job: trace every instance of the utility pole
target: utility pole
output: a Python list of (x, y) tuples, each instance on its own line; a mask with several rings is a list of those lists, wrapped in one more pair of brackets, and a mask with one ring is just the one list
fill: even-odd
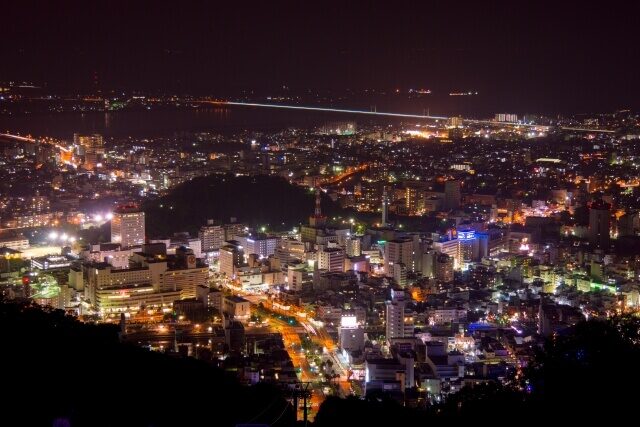
[(292, 383), (284, 384), (285, 388), (284, 390), (285, 396), (291, 399), (294, 412), (295, 422), (297, 419), (298, 405), (301, 398), (303, 402), (303, 422), (306, 427), (308, 423), (308, 400), (311, 396), (311, 391), (309, 390), (310, 382), (296, 382)]

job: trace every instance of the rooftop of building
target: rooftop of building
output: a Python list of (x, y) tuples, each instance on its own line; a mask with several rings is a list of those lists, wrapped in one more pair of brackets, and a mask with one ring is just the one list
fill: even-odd
[(368, 359), (364, 362), (370, 365), (391, 366), (402, 366), (396, 359), (390, 358), (371, 358), (373, 359)]
[(225, 296), (225, 299), (231, 301), (235, 303), (238, 303), (249, 302), (249, 301), (239, 296), (233, 295), (229, 296)]
[(0, 256), (5, 256), (3, 257), (10, 256), (17, 256), (22, 254), (22, 252), (17, 250), (6, 247), (2, 246), (4, 247), (0, 247)]

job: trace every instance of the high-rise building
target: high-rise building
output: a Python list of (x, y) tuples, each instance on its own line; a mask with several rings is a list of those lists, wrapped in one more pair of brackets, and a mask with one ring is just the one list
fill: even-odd
[(339, 330), (340, 334), (340, 347), (345, 350), (350, 351), (362, 351), (364, 348), (364, 329), (358, 325), (356, 315), (352, 313), (342, 313), (340, 328)]
[(456, 209), (460, 206), (461, 202), (461, 181), (457, 180), (450, 180), (445, 182), (444, 201), (444, 206), (443, 206), (445, 210), (452, 210)]
[(207, 252), (218, 251), (223, 245), (225, 241), (225, 230), (223, 226), (219, 224), (215, 224), (214, 220), (209, 220), (206, 226), (202, 226), (199, 232), (199, 236), (201, 243), (201, 248), (203, 252)]
[(589, 215), (589, 240), (590, 244), (597, 248), (604, 249), (609, 249), (610, 245), (610, 227), (611, 207), (608, 203), (598, 200), (591, 205)]
[(393, 274), (393, 265), (399, 263), (404, 264), (404, 265), (408, 271), (414, 271), (413, 254), (414, 253), (413, 246), (413, 239), (404, 238), (402, 239), (397, 239), (386, 242), (385, 247), (385, 270), (389, 276)]
[(246, 228), (245, 224), (233, 222), (226, 224), (223, 227), (225, 231), (225, 237), (224, 237), (226, 241), (234, 240), (234, 236), (242, 234), (245, 230)]
[(75, 132), (74, 137), (74, 144), (79, 147), (83, 149), (85, 153), (90, 152), (88, 153), (104, 154), (104, 141), (102, 135), (98, 134), (86, 135), (81, 135)]
[(318, 269), (323, 270), (327, 270), (331, 272), (344, 272), (344, 261), (345, 255), (343, 250), (339, 248), (324, 248), (317, 252)]
[(242, 266), (244, 262), (244, 249), (237, 241), (227, 241), (224, 246), (220, 249), (219, 256), (219, 271), (224, 274), (229, 278), (233, 278), (235, 275), (236, 268)]
[(37, 194), (29, 198), (28, 198), (25, 204), (25, 211), (30, 214), (36, 214), (45, 213), (50, 211), (50, 202), (47, 196), (42, 196)]
[(399, 286), (404, 288), (407, 284), (407, 269), (405, 264), (401, 263), (394, 263), (393, 266), (393, 278), (395, 283)]
[(383, 189), (382, 197), (381, 202), (382, 206), (381, 207), (381, 227), (385, 227), (387, 226), (388, 218), (388, 207), (389, 201), (386, 186), (384, 186)]
[(100, 161), (104, 153), (104, 143), (102, 135), (97, 134), (89, 135), (80, 135), (76, 133), (74, 136), (74, 143), (77, 147), (78, 153), (84, 156), (84, 162), (83, 167), (88, 170), (94, 170)]
[(391, 300), (386, 301), (386, 336), (387, 340), (395, 338), (401, 338), (413, 336), (413, 327), (414, 329), (413, 318), (406, 308), (407, 296), (403, 290), (391, 289)]
[(427, 278), (431, 278), (435, 277), (435, 268), (436, 258), (438, 254), (435, 250), (428, 250), (422, 254), (422, 261), (421, 265), (422, 271), (422, 275)]
[(145, 241), (145, 213), (134, 205), (119, 206), (114, 213), (111, 222), (111, 242), (120, 244), (122, 248), (127, 248), (133, 246), (142, 245)]
[(345, 248), (347, 256), (352, 257), (356, 257), (361, 255), (362, 251), (361, 246), (362, 246), (360, 238), (352, 236), (345, 240)]
[(411, 215), (415, 215), (419, 213), (424, 210), (424, 204), (425, 194), (422, 186), (413, 184), (411, 185), (407, 185), (405, 189), (405, 205), (407, 212)]
[(435, 277), (437, 281), (444, 283), (448, 283), (453, 281), (454, 277), (454, 262), (453, 257), (443, 253), (436, 256), (436, 260), (435, 267)]
[(296, 263), (292, 263), (287, 265), (287, 286), (289, 290), (298, 292), (302, 291), (305, 285), (311, 284), (312, 280), (311, 275), (307, 270), (307, 263), (298, 262)]
[(640, 228), (640, 215), (636, 212), (629, 212), (626, 213), (618, 219), (618, 236), (622, 237), (627, 236), (636, 236)]
[(460, 127), (463, 125), (463, 121), (462, 117), (458, 116), (455, 116), (448, 119), (448, 126), (451, 127), (455, 128)]
[(384, 192), (384, 185), (382, 181), (377, 181), (373, 182), (367, 181), (363, 181), (359, 187), (359, 191), (356, 192), (356, 199), (359, 209), (370, 211), (377, 211), (380, 205)]
[(506, 113), (496, 113), (495, 116), (494, 120), (497, 122), (516, 123), (518, 122), (518, 117), (516, 114)]
[(248, 254), (255, 254), (261, 258), (265, 258), (269, 256), (274, 254), (278, 244), (279, 239), (276, 237), (268, 236), (265, 234), (259, 234), (255, 236), (249, 236), (245, 239), (246, 243), (245, 252)]
[(291, 239), (281, 239), (274, 253), (276, 257), (280, 260), (281, 264), (286, 264), (294, 262), (296, 260), (303, 260), (305, 257), (305, 244), (299, 240)]
[(468, 246), (469, 242), (461, 242), (461, 240), (457, 238), (453, 238), (436, 242), (435, 241), (433, 245), (433, 249), (440, 253), (445, 254), (451, 257), (452, 259), (454, 269), (460, 269), (464, 266), (464, 261), (463, 252), (466, 250), (472, 252), (473, 247), (471, 241), (471, 246)]
[(464, 269), (473, 261), (474, 255), (474, 246), (476, 243), (476, 236), (474, 230), (459, 230), (457, 234), (457, 238), (459, 246), (459, 267)]

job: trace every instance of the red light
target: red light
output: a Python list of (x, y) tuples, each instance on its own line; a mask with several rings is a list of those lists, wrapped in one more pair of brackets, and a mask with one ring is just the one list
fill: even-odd
[(22, 279), (22, 284), (25, 285), (29, 285), (30, 283), (30, 277), (28, 276), (23, 276)]

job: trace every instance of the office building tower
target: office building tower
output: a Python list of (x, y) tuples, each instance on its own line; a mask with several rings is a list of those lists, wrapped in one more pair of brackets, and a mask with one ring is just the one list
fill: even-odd
[(408, 214), (412, 215), (416, 215), (424, 211), (425, 203), (424, 204), (425, 197), (425, 193), (422, 185), (418, 185), (414, 183), (415, 184), (408, 184), (405, 189), (405, 207)]
[(369, 211), (376, 211), (380, 206), (381, 200), (383, 200), (384, 187), (384, 183), (380, 181), (371, 182), (367, 181), (363, 181), (356, 189), (356, 200), (359, 209)]
[(460, 127), (463, 125), (463, 121), (462, 117), (458, 116), (455, 116), (448, 119), (448, 126), (451, 127)]
[(408, 271), (414, 271), (413, 254), (414, 253), (413, 246), (413, 240), (408, 238), (401, 239), (397, 239), (386, 242), (384, 252), (385, 250), (385, 270), (388, 275), (393, 275), (393, 265), (399, 263), (404, 264), (404, 265)]
[(127, 248), (133, 246), (142, 245), (145, 241), (145, 213), (134, 205), (119, 206), (114, 213), (111, 222), (111, 242), (120, 244), (122, 248)]
[(275, 237), (268, 236), (265, 234), (260, 233), (255, 236), (250, 236), (246, 237), (245, 253), (250, 254), (256, 254), (260, 258), (265, 258), (270, 256), (274, 254), (276, 249), (278, 246), (279, 239)]
[(297, 262), (296, 263), (287, 264), (287, 289), (293, 291), (298, 292), (302, 291), (304, 286), (311, 283), (311, 274), (307, 270), (307, 263)]
[(401, 263), (394, 263), (393, 266), (393, 279), (396, 284), (402, 288), (406, 287), (407, 283), (407, 269), (405, 264)]
[(413, 322), (411, 316), (407, 316), (409, 310), (406, 310), (407, 296), (403, 290), (391, 289), (391, 299), (386, 302), (386, 339), (401, 338), (413, 336)]
[(435, 278), (435, 266), (436, 258), (438, 254), (435, 250), (428, 250), (422, 254), (422, 264), (421, 262), (422, 275), (427, 278)]
[(518, 117), (516, 114), (506, 113), (497, 113), (499, 114), (495, 114), (494, 120), (497, 122), (512, 123), (517, 123), (518, 121)]
[(611, 207), (608, 203), (598, 200), (591, 205), (589, 215), (589, 240), (590, 244), (597, 248), (608, 250), (610, 246), (610, 225)]
[(381, 217), (381, 227), (385, 227), (387, 226), (388, 216), (388, 204), (389, 202), (386, 187), (385, 185), (383, 188), (382, 200), (381, 198), (382, 205), (381, 210), (382, 210)]
[(98, 155), (104, 154), (104, 141), (102, 135), (98, 134), (86, 135), (81, 135), (75, 132), (74, 137), (74, 144), (78, 147), (82, 149), (84, 153), (94, 153)]
[(280, 260), (281, 264), (288, 264), (293, 262), (297, 260), (299, 261), (305, 259), (305, 244), (299, 240), (289, 239), (281, 239), (278, 244), (278, 246), (275, 251), (274, 255)]
[(201, 227), (199, 232), (199, 236), (201, 243), (201, 250), (204, 252), (209, 252), (218, 251), (223, 245), (225, 241), (225, 230), (223, 226), (219, 224), (215, 224), (214, 220), (208, 220), (207, 225)]
[(461, 249), (459, 240), (456, 238), (436, 242), (435, 241), (433, 245), (433, 249), (440, 253), (445, 254), (451, 257), (452, 259), (454, 269), (458, 269), (462, 268), (462, 264)]
[(344, 272), (344, 263), (345, 255), (343, 250), (339, 248), (323, 248), (317, 252), (318, 269), (323, 270), (327, 270), (331, 272)]
[(245, 224), (233, 222), (226, 224), (223, 227), (225, 231), (225, 238), (224, 236), (225, 241), (229, 241), (234, 239), (234, 236), (244, 233), (247, 228)]
[(477, 244), (476, 241), (476, 235), (474, 230), (459, 230), (457, 234), (457, 238), (459, 246), (459, 255), (460, 268), (466, 270), (469, 264), (473, 261), (474, 257), (474, 249)]
[(453, 281), (454, 277), (454, 262), (453, 257), (446, 254), (438, 254), (436, 258), (435, 269), (435, 277), (438, 282), (444, 283), (448, 283)]
[(461, 181), (457, 180), (450, 180), (445, 182), (444, 201), (444, 210), (452, 210), (456, 209), (460, 206), (461, 202)]
[(361, 241), (359, 237), (349, 237), (345, 242), (345, 248), (347, 256), (352, 257), (356, 257), (361, 255), (362, 251), (361, 245)]
[(364, 348), (364, 330), (357, 322), (356, 315), (352, 313), (343, 313), (341, 319), (339, 334), (339, 342), (341, 348), (347, 351), (362, 351)]
[(236, 269), (244, 264), (244, 248), (236, 241), (226, 241), (225, 244), (220, 250), (219, 255), (219, 271), (224, 274), (229, 278), (234, 278), (235, 276)]
[(90, 171), (95, 169), (99, 164), (104, 153), (104, 143), (102, 135), (97, 134), (89, 135), (80, 135), (76, 133), (74, 136), (74, 143), (79, 154), (84, 156), (83, 168)]
[(630, 212), (626, 213), (618, 219), (618, 237), (632, 236), (636, 236), (640, 228), (640, 215), (636, 212)]

